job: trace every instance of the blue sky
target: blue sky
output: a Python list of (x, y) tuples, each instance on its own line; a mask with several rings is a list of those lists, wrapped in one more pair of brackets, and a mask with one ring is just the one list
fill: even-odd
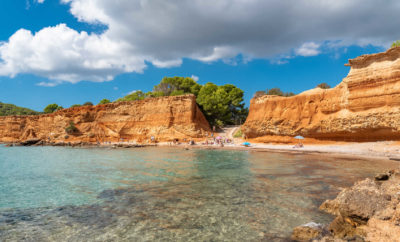
[[(374, 1), (362, 2), (369, 7), (352, 11), (353, 4), (344, 2), (340, 5), (333, 1), (331, 5), (313, 6), (299, 0), (297, 12), (287, 10), (275, 1), (254, 1), (251, 5), (237, 0), (221, 0), (220, 5), (212, 5), (213, 1), (193, 1), (190, 6), (182, 1), (121, 1), (111, 6), (104, 0), (94, 0), (90, 6), (88, 0), (46, 0), (42, 3), (30, 0), (1, 0), (0, 8), (0, 101), (34, 109), (41, 110), (49, 103), (56, 103), (65, 107), (88, 101), (95, 103), (104, 98), (114, 100), (134, 90), (150, 91), (164, 76), (197, 76), (199, 83), (213, 82), (219, 84), (232, 83), (245, 91), (245, 100), (247, 104), (255, 91), (276, 87), (296, 93), (312, 88), (323, 81), (335, 87), (347, 74), (350, 68), (344, 66), (348, 59), (364, 54), (384, 51), (392, 41), (400, 37), (394, 30), (399, 24), (398, 10), (400, 5), (393, 1), (387, 1), (387, 7), (375, 6)], [(327, 12), (309, 17), (318, 8)], [(279, 20), (285, 16), (289, 20), (285, 23)], [(273, 17), (277, 9), (283, 11)], [(374, 9), (379, 15), (370, 14)], [(390, 25), (383, 28), (387, 21)]]

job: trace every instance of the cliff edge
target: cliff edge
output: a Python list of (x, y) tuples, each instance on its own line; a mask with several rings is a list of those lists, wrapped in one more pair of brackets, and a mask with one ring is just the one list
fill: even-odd
[[(152, 98), (138, 101), (113, 103), (93, 106), (85, 106), (66, 109), (50, 114), (31, 116), (10, 116), (0, 117), (0, 142), (21, 142), (29, 140), (40, 140), (46, 142), (87, 142), (91, 143), (102, 142), (133, 141), (141, 143), (149, 141), (152, 136), (158, 141), (169, 141), (173, 139), (192, 138), (200, 138), (210, 129), (209, 124), (196, 104), (196, 99), (194, 95), (177, 96)], [(72, 125), (74, 128), (66, 129)]]
[(242, 129), (247, 138), (253, 138), (272, 135), (281, 136), (290, 136), (301, 135), (307, 137), (319, 139), (361, 141), (392, 140), (400, 140), (400, 47), (394, 47), (382, 53), (361, 56), (351, 60), (346, 65), (351, 67), (349, 74), (339, 85), (330, 89), (324, 89), (316, 88), (291, 97), (282, 97), (268, 95), (251, 99), (249, 115)]

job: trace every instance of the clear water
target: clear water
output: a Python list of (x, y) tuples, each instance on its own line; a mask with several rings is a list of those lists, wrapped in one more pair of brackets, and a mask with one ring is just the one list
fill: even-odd
[(248, 151), (164, 148), (116, 149), (95, 149), (55, 147), (16, 147), (8, 148), (0, 146), (0, 241), (217, 241), (285, 241), (294, 227), (312, 221), (326, 224), (332, 217), (318, 211), (318, 207), (324, 200), (335, 197), (341, 187), (350, 186), (354, 181), (371, 176), (377, 172), (398, 166), (397, 162), (337, 158), (325, 155), (306, 155)]

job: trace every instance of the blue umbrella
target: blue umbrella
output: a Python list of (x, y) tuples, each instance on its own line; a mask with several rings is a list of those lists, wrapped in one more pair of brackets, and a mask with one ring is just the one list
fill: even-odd
[(306, 139), (302, 136), (296, 136), (293, 138), (298, 139)]
[(249, 146), (251, 144), (249, 142), (245, 142), (241, 145)]

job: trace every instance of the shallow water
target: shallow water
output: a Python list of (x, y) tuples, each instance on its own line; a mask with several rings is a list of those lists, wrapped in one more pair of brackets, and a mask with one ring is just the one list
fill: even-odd
[(327, 223), (332, 217), (318, 211), (319, 205), (325, 200), (336, 196), (340, 187), (350, 186), (354, 181), (369, 177), (378, 172), (399, 166), (397, 162), (337, 158), (325, 155), (306, 155), (248, 151), (164, 148), (116, 149), (95, 149), (55, 147), (16, 147), (8, 148), (0, 146), (0, 240), (55, 241), (114, 241), (257, 241), (286, 240), (294, 227), (311, 221)]

